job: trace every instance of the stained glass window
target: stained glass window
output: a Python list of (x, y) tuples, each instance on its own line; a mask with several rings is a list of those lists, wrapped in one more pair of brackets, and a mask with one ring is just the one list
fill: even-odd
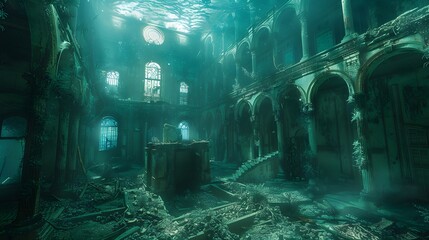
[(143, 29), (143, 36), (146, 42), (157, 45), (159, 45), (163, 44), (164, 40), (164, 36), (162, 32), (157, 28), (152, 26), (148, 26)]
[(180, 105), (187, 105), (188, 101), (188, 86), (185, 82), (181, 82), (180, 85), (179, 101)]
[(154, 62), (150, 62), (146, 64), (145, 73), (144, 94), (145, 98), (150, 100), (159, 99), (161, 91), (161, 69), (160, 65)]
[(116, 120), (112, 117), (108, 116), (109, 117), (105, 117), (101, 120), (100, 127), (100, 128), (99, 151), (103, 151), (116, 148), (117, 147), (118, 131), (118, 125)]
[(189, 140), (189, 126), (187, 122), (185, 121), (184, 121), (179, 124), (179, 129), (181, 129), (182, 139), (183, 140)]
[(106, 77), (106, 81), (108, 85), (114, 86), (118, 86), (119, 76), (119, 72), (115, 71), (109, 71), (111, 72), (107, 72)]

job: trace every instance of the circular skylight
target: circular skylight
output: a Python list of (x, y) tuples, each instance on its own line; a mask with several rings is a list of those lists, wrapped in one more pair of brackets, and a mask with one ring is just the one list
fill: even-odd
[(150, 43), (151, 44), (159, 45), (163, 44), (164, 40), (164, 36), (162, 32), (157, 28), (152, 26), (148, 26), (143, 29), (143, 36), (146, 42)]

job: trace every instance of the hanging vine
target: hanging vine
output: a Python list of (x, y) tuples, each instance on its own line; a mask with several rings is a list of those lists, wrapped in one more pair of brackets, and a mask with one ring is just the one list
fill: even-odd
[(352, 155), (354, 160), (355, 166), (358, 167), (359, 170), (363, 170), (361, 169), (365, 168), (366, 162), (366, 158), (363, 145), (360, 140), (355, 140), (353, 143), (353, 151)]

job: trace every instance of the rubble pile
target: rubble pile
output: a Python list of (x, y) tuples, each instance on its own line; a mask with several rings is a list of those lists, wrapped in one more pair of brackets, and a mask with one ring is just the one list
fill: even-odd
[[(391, 219), (381, 218), (351, 206), (341, 207), (325, 199), (310, 199), (301, 191), (285, 191), (283, 186), (274, 187), (267, 185), (244, 184), (235, 182), (211, 183), (197, 192), (192, 192), (164, 201), (161, 197), (146, 189), (143, 178), (131, 180), (118, 178), (110, 181), (90, 182), (73, 188), (75, 199), (61, 199), (55, 204), (49, 203), (53, 217), (48, 220), (56, 231), (53, 235), (53, 239), (107, 239), (130, 240), (145, 239), (152, 240), (211, 239), (240, 240), (265, 239), (269, 240), (296, 239), (367, 239), (371, 240), (384, 239), (417, 239), (426, 233), (408, 229), (402, 224)], [(416, 207), (420, 217), (426, 217), (426, 208)], [(134, 180), (142, 182), (136, 187)], [(173, 215), (171, 209), (177, 213)]]

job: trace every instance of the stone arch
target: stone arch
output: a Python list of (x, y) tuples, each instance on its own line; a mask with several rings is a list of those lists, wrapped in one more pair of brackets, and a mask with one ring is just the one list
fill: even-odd
[(273, 42), (272, 33), (270, 28), (264, 26), (257, 29), (256, 33), (253, 37), (252, 44), (252, 49), (255, 54), (254, 65), (256, 69), (252, 69), (254, 73), (259, 76), (265, 76), (272, 73), (274, 71), (273, 50)]
[(205, 55), (206, 61), (211, 61), (213, 59), (214, 55), (214, 47), (213, 38), (210, 34), (205, 40), (204, 43)]
[(315, 128), (314, 129), (314, 142), (316, 143), (318, 164), (317, 169), (320, 173), (320, 177), (329, 181), (335, 181), (338, 179), (343, 178), (354, 181), (359, 179), (355, 177), (359, 174), (354, 166), (352, 155), (352, 143), (356, 132), (351, 123), (352, 113), (351, 105), (347, 104), (347, 100), (352, 93), (351, 82), (343, 77), (346, 76), (338, 73), (325, 73), (318, 76), (311, 84), (307, 99), (312, 103), (314, 111), (313, 115)]
[(9, 115), (0, 116), (0, 129), (1, 137), (4, 138), (0, 142), (0, 157), (2, 160), (2, 175), (0, 175), (0, 180), (5, 187), (10, 184), (19, 183), (21, 176), (22, 167), (22, 163), (24, 155), (24, 151), (26, 140), (25, 138), (27, 134), (27, 119), (25, 116), (15, 115), (11, 115), (7, 114)]
[(246, 106), (248, 106), (251, 111), (251, 114), (253, 111), (252, 104), (247, 100), (244, 99), (240, 99), (236, 104), (234, 113), (236, 121), (241, 115), (243, 110)]
[(230, 82), (234, 82), (231, 80), (235, 79), (236, 75), (236, 71), (235, 66), (236, 59), (235, 59), (233, 54), (228, 54), (225, 58), (224, 64), (223, 65), (223, 69), (225, 77)]
[(254, 115), (258, 115), (261, 107), (262, 102), (267, 98), (270, 100), (271, 104), (273, 104), (275, 100), (275, 98), (269, 94), (265, 93), (258, 93), (254, 98), (253, 102), (253, 106), (252, 111)]
[(306, 98), (309, 103), (312, 103), (313, 97), (316, 92), (317, 92), (318, 88), (322, 85), (328, 80), (337, 77), (343, 80), (347, 86), (348, 92), (349, 92), (349, 96), (353, 96), (355, 92), (355, 88), (352, 80), (350, 76), (349, 77), (346, 73), (339, 71), (327, 71), (322, 73), (321, 73), (315, 77), (308, 88), (307, 92), (307, 96)]
[[(373, 185), (377, 195), (394, 194), (394, 196), (403, 197), (401, 191), (406, 190), (409, 198), (429, 193), (429, 185), (427, 181), (429, 174), (429, 167), (416, 167), (428, 159), (417, 153), (421, 151), (425, 152), (429, 151), (428, 141), (418, 143), (419, 136), (426, 136), (429, 128), (429, 97), (427, 93), (429, 89), (429, 69), (424, 67), (425, 63), (424, 52), (418, 47), (404, 46), (388, 52), (381, 50), (377, 53), (364, 64), (357, 84), (359, 91), (362, 95), (362, 105), (365, 137), (367, 150), (367, 156), (373, 180)], [(376, 153), (375, 149), (382, 149)]]
[(308, 162), (306, 152), (309, 148), (308, 136), (308, 132), (306, 124), (303, 120), (304, 116), (302, 112), (303, 106), (306, 102), (306, 96), (304, 91), (300, 86), (293, 84), (288, 84), (280, 92), (278, 97), (279, 107), (279, 121), (281, 121), (283, 128), (282, 136), (283, 140), (282, 142), (283, 146), (284, 156), (281, 162), (280, 162), (285, 174), (285, 178), (293, 180), (306, 180), (305, 167)]
[(254, 107), (254, 112), (256, 119), (255, 125), (257, 138), (256, 141), (259, 145), (259, 156), (262, 156), (274, 151), (278, 150), (277, 127), (274, 114), (274, 98), (267, 94), (261, 94), (256, 97)]
[(279, 12), (275, 19), (273, 28), (275, 44), (274, 59), (276, 67), (289, 66), (299, 62), (302, 57), (301, 25), (296, 13), (296, 9), (292, 4)]
[(384, 49), (380, 49), (377, 53), (374, 54), (366, 61), (362, 65), (358, 73), (356, 83), (356, 92), (361, 93), (365, 87), (365, 81), (374, 70), (383, 62), (392, 57), (406, 53), (411, 52), (415, 52), (415, 53), (424, 55), (424, 45), (421, 43), (417, 43), (413, 42), (413, 43), (406, 44), (393, 51), (391, 47), (385, 47)]
[(251, 44), (247, 41), (244, 41), (238, 46), (236, 54), (236, 60), (239, 67), (238, 83), (242, 86), (244, 86), (248, 85), (251, 81), (251, 77), (253, 69), (252, 68), (252, 56), (250, 48)]
[(302, 104), (308, 103), (307, 95), (305, 91), (301, 86), (294, 84), (287, 84), (284, 88), (279, 91), (277, 100), (280, 102), (280, 99), (292, 91), (294, 91), (298, 94), (294, 94), (294, 95), (299, 96), (300, 102), (304, 103)]
[(252, 114), (252, 108), (250, 103), (246, 100), (241, 100), (236, 104), (235, 115), (237, 129), (236, 130), (237, 137), (236, 146), (237, 158), (238, 162), (244, 162), (251, 159), (255, 156), (255, 149), (253, 135), (253, 128), (251, 120)]

